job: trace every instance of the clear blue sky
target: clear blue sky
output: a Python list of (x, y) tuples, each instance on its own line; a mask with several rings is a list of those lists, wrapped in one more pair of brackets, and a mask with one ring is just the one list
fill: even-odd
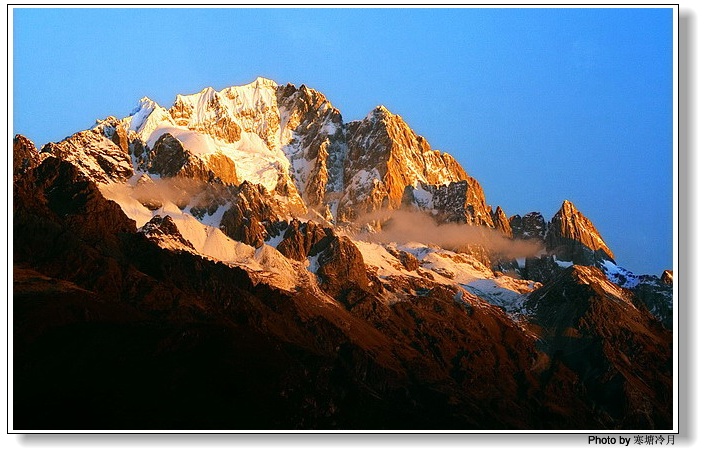
[(452, 154), (483, 185), (489, 204), (501, 206), (510, 215), (540, 210), (549, 220), (567, 198), (595, 223), (621, 264), (634, 272), (659, 274), (672, 266), (672, 9), (572, 9), (15, 9), (13, 13), (14, 132), (26, 135), (40, 146), (91, 126), (96, 118), (128, 115), (140, 97), (147, 96), (168, 108), (177, 94), (247, 83), (260, 75), (282, 83), (305, 84), (324, 93), (342, 113), (345, 121), (360, 119), (379, 103), (401, 116), (435, 148)]

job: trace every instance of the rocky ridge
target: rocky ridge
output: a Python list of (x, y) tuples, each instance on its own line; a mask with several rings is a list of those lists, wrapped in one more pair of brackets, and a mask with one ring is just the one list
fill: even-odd
[(582, 265), (595, 265), (602, 261), (608, 260), (614, 263), (614, 254), (608, 247), (599, 233), (588, 218), (578, 211), (572, 203), (566, 200), (548, 225), (546, 239), (548, 251), (557, 256), (558, 260), (569, 261)]
[[(124, 399), (136, 399), (166, 373), (173, 377), (172, 389), (160, 390), (162, 424), (143, 415), (129, 421), (124, 402), (93, 382), (88, 392), (109, 398), (118, 409), (107, 417), (116, 425), (179, 426), (168, 401), (190, 385), (177, 374), (196, 376), (194, 369), (205, 362), (189, 350), (214, 348), (216, 384), (197, 378), (210, 388), (203, 401), (196, 395), (186, 403), (199, 411), (216, 407), (201, 420), (189, 414), (188, 425), (213, 427), (436, 428), (669, 428), (671, 402), (657, 393), (671, 393), (671, 277), (636, 276), (615, 264), (614, 256), (589, 220), (567, 201), (548, 224), (539, 212), (508, 218), (502, 208), (487, 206), (481, 186), (450, 156), (434, 150), (399, 117), (379, 106), (362, 121), (346, 123), (323, 95), (311, 89), (259, 79), (249, 85), (179, 97), (168, 111), (146, 98), (127, 119), (109, 118), (37, 153), (31, 141), (17, 135), (13, 148), (16, 302), (45, 298), (47, 279), (62, 290), (62, 303), (17, 304), (22, 321), (43, 317), (44, 330), (21, 329), (21, 374), (31, 382), (37, 365), (52, 371), (52, 340), (94, 340), (102, 352), (117, 352), (130, 368), (139, 368), (150, 353), (158, 357), (146, 384)], [(494, 230), (507, 242), (527, 240), (544, 245), (544, 255), (528, 255), (514, 260), (495, 261), (492, 252), (470, 246), (445, 249), (422, 243), (377, 243), (363, 240), (346, 226), (366, 212), (407, 209), (430, 215), (439, 223)], [(96, 408), (70, 375), (36, 394), (18, 392), (28, 407), (19, 416), (27, 425), (53, 424), (49, 412), (33, 423), (29, 413), (47, 397), (60, 406), (51, 389), (65, 385), (86, 411)], [(92, 364), (89, 350), (66, 360), (94, 374), (118, 369), (107, 360)], [(219, 399), (242, 402), (255, 413), (250, 419), (229, 412)], [(114, 345), (130, 335), (147, 354), (132, 354)], [(62, 420), (68, 426), (103, 422), (73, 413)], [(237, 368), (264, 355), (263, 365), (250, 376)], [(234, 380), (256, 388), (252, 396), (231, 387)], [(116, 335), (94, 329), (105, 319)], [(644, 350), (658, 354), (658, 364), (649, 363)], [(619, 352), (634, 338), (640, 346)], [(77, 306), (87, 312), (83, 317), (72, 316)], [(596, 370), (582, 366), (584, 361), (597, 362)], [(188, 363), (174, 368), (172, 356)], [(608, 386), (612, 401), (600, 394)], [(271, 409), (281, 413), (268, 423)], [(58, 309), (57, 321), (47, 314)], [(624, 324), (605, 320), (612, 315)]]

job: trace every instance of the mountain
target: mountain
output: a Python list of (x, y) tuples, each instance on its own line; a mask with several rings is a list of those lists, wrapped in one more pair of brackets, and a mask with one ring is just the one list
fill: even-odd
[(532, 323), (538, 327), (543, 340), (539, 348), (577, 373), (594, 404), (596, 418), (609, 418), (613, 421), (617, 420), (624, 428), (628, 423), (639, 429), (668, 428), (671, 424), (671, 411), (666, 405), (672, 403), (672, 333), (656, 325), (657, 320), (646, 312), (633, 293), (604, 279), (602, 272), (598, 268), (575, 265), (569, 268), (548, 285), (532, 292), (525, 305)]
[(413, 132), (400, 116), (391, 114), (384, 106), (378, 106), (363, 120), (349, 124), (347, 141), (348, 153), (347, 163), (344, 167), (344, 190), (340, 208), (339, 219), (346, 220), (361, 212), (366, 213), (384, 208), (400, 208), (406, 188), (411, 191), (407, 195), (408, 202), (426, 210), (437, 211), (443, 220), (473, 224), (494, 225), (479, 183), (468, 176), (461, 166), (449, 155), (432, 150), (427, 141)]
[(548, 251), (556, 255), (558, 260), (571, 261), (577, 264), (585, 264), (594, 265), (602, 261), (609, 261), (614, 262), (614, 254), (608, 247), (599, 233), (588, 218), (587, 218), (570, 202), (566, 199), (559, 210), (548, 225), (546, 239)]
[(144, 97), (129, 117), (109, 117), (58, 142), (37, 147), (20, 134), (13, 141), (13, 269), (14, 429), (235, 429), (441, 429), (672, 429), (672, 274), (638, 276), (623, 268), (591, 222), (567, 200), (548, 224), (539, 211), (508, 218), (502, 207), (487, 205), (482, 187), (448, 154), (435, 150), (398, 116), (379, 105), (362, 120), (347, 122), (324, 95), (312, 89), (259, 78), (251, 84), (178, 96), (168, 109)]

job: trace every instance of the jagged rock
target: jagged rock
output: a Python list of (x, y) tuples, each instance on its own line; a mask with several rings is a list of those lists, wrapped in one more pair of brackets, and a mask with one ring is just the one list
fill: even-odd
[[(344, 124), (340, 114), (322, 94), (305, 86), (296, 88), (292, 85), (278, 86), (272, 80), (258, 79), (249, 85), (227, 88), (218, 92), (210, 88), (193, 95), (179, 96), (169, 112), (145, 98), (132, 117), (124, 119), (146, 143), (161, 123), (168, 127), (182, 126), (227, 143), (239, 143), (256, 135), (273, 153), (253, 153), (251, 157), (269, 167), (267, 171), (254, 173), (243, 164), (242, 177), (252, 182), (266, 184), (268, 190), (288, 198), (293, 207), (304, 212), (307, 206), (322, 215), (345, 221), (354, 219), (359, 213), (384, 208), (399, 208), (405, 188), (423, 183), (440, 191), (436, 199), (441, 214), (450, 220), (495, 226), (486, 205), (483, 192), (479, 184), (467, 174), (453, 158), (432, 149), (424, 138), (416, 135), (399, 116), (394, 116), (383, 107), (376, 108), (364, 121)], [(455, 200), (444, 196), (450, 183), (461, 183), (451, 187)], [(238, 183), (226, 179), (215, 170), (216, 175), (225, 183)], [(190, 171), (204, 179), (197, 165)], [(288, 164), (280, 161), (279, 152), (288, 160)], [(241, 132), (235, 133), (233, 124), (237, 124)], [(236, 170), (241, 171), (240, 162), (235, 161)]]
[[(440, 185), (431, 185), (419, 182), (416, 189), (408, 185), (402, 194), (401, 205), (411, 206), (415, 209), (427, 212), (440, 222), (449, 222), (482, 225), (494, 227), (493, 219), (489, 214), (490, 209), (484, 205), (484, 201), (479, 202), (478, 193), (479, 186), (475, 180), (463, 180)], [(487, 208), (482, 214), (479, 208)]]
[(187, 101), (183, 96), (179, 95), (176, 99), (173, 106), (169, 109), (169, 113), (174, 120), (175, 124), (181, 126), (188, 126), (193, 112), (194, 108), (191, 102)]
[(665, 270), (662, 274), (660, 279), (664, 284), (671, 285), (673, 284), (673, 271), (671, 270)]
[[(174, 103), (169, 112), (177, 125), (184, 126), (196, 131), (208, 134), (229, 143), (234, 143), (240, 140), (242, 131), (240, 126), (236, 122), (228, 110), (223, 104), (221, 93), (217, 92), (211, 88), (208, 88), (197, 95), (187, 96), (178, 95)], [(205, 101), (206, 106), (212, 113), (206, 121), (204, 117), (194, 118), (192, 115), (195, 109), (199, 110), (199, 103)]]
[(133, 156), (137, 164), (137, 168), (142, 171), (146, 170), (147, 162), (147, 153), (148, 151), (146, 145), (134, 131), (130, 130), (128, 133), (128, 153)]
[(203, 158), (194, 155), (183, 147), (182, 143), (168, 133), (164, 133), (155, 143), (154, 147), (149, 153), (146, 168), (149, 172), (165, 177), (181, 177), (208, 182), (232, 184), (238, 184), (235, 166), (232, 160), (221, 153), (215, 153), (207, 155)]
[(671, 334), (646, 310), (639, 307), (630, 291), (611, 283), (598, 268), (576, 265), (567, 269), (551, 283), (530, 294), (526, 307), (530, 314), (530, 321), (539, 326), (540, 348), (550, 356), (565, 364), (579, 375), (582, 386), (595, 403), (597, 416), (622, 428), (655, 429), (672, 428), (672, 388), (671, 371), (672, 365)]
[(340, 112), (331, 105), (324, 95), (303, 85), (298, 89), (290, 84), (277, 87), (277, 101), (281, 108), (288, 113), (283, 124), (284, 128), (292, 132), (291, 142), (284, 149), (294, 167), (293, 177), (298, 189), (308, 206), (321, 210), (324, 206), (327, 192), (340, 192), (343, 188), (343, 167), (346, 150), (343, 122)]
[[(288, 158), (287, 152), (295, 154), (300, 151), (300, 145), (286, 125), (290, 112), (278, 105), (278, 85), (270, 79), (258, 78), (252, 83), (242, 86), (232, 86), (219, 91), (209, 87), (193, 95), (178, 95), (172, 107), (169, 111), (144, 97), (132, 114), (122, 120), (145, 146), (148, 142), (153, 147), (162, 130), (173, 134), (191, 154), (179, 176), (190, 177), (236, 185), (246, 180), (252, 183), (264, 185), (269, 193), (284, 196), (281, 203), (289, 205), (289, 213), (296, 215), (305, 214), (307, 208), (290, 173), (293, 160)], [(149, 165), (150, 156), (137, 157), (138, 166), (145, 167)], [(324, 132), (315, 126), (305, 130), (308, 136)], [(174, 128), (187, 128), (187, 131), (177, 133)], [(321, 127), (326, 128), (328, 123), (321, 123)]]
[(357, 247), (347, 237), (328, 234), (325, 238), (319, 241), (310, 252), (316, 260), (318, 267), (316, 273), (320, 279), (321, 287), (334, 298), (343, 302), (349, 307), (355, 304), (362, 292), (368, 291), (370, 283), (367, 275), (366, 268), (362, 255)]
[(156, 142), (153, 149), (150, 152), (150, 161), (147, 169), (150, 173), (154, 173), (164, 177), (174, 177), (179, 173), (189, 160), (191, 154), (184, 149), (180, 141), (175, 138), (169, 133), (164, 133)]
[[(455, 221), (466, 218), (470, 223), (492, 225), (492, 219), (489, 214), (482, 189), (450, 155), (433, 150), (424, 138), (415, 134), (400, 117), (389, 112), (385, 107), (378, 106), (364, 120), (349, 124), (347, 135), (348, 153), (344, 170), (344, 191), (338, 211), (338, 220), (353, 220), (361, 212), (369, 212), (381, 209), (399, 209), (407, 186), (416, 187), (420, 184), (434, 187), (436, 191), (452, 191), (455, 197), (447, 200), (450, 220)], [(423, 196), (427, 197), (432, 193), (428, 193)]]
[(517, 214), (509, 218), (509, 223), (512, 230), (512, 235), (514, 239), (535, 240), (543, 241), (546, 234), (547, 225), (541, 213), (537, 212), (531, 212), (521, 217)]
[(141, 233), (150, 238), (162, 242), (169, 241), (171, 245), (175, 244), (184, 246), (193, 249), (193, 245), (181, 234), (177, 226), (169, 215), (162, 217), (160, 215), (156, 215), (141, 228)]
[(635, 295), (636, 299), (659, 320), (667, 329), (672, 330), (673, 326), (673, 288), (671, 280), (658, 279), (656, 276), (642, 275), (636, 285), (630, 289)]
[[(14, 163), (21, 170), (13, 191), (15, 418), (20, 429), (391, 429), (671, 429), (671, 336), (656, 320), (671, 321), (671, 285), (644, 276), (630, 292), (607, 281), (596, 268), (574, 267), (561, 271), (553, 256), (526, 260), (523, 270), (549, 283), (528, 296), (526, 321), (517, 324), (503, 311), (450, 280), (443, 283), (411, 254), (387, 245), (390, 255), (375, 255), (367, 268), (359, 248), (347, 237), (321, 223), (280, 220), (292, 216), (300, 192), (320, 214), (347, 220), (358, 209), (399, 208), (402, 204), (437, 213), (437, 220), (481, 224), (523, 238), (544, 239), (546, 224), (539, 214), (508, 221), (501, 209), (487, 208), (481, 188), (449, 157), (433, 150), (399, 118), (379, 107), (365, 120), (343, 125), (338, 112), (316, 91), (259, 79), (251, 85), (179, 97), (169, 112), (145, 98), (132, 116), (116, 123), (111, 117), (92, 130), (45, 149), (66, 160), (49, 157), (36, 167)], [(219, 227), (230, 237), (259, 247), (231, 253), (226, 263), (197, 253), (169, 216), (151, 218), (139, 231), (116, 204), (103, 197), (101, 183), (125, 182), (133, 160), (141, 171), (155, 165), (176, 176), (165, 183), (206, 179), (209, 183), (174, 202), (199, 220), (216, 246), (227, 241), (210, 227), (225, 209)], [(443, 258), (495, 283), (505, 276), (490, 271), (487, 250), (477, 246), (465, 250), (476, 257), (446, 251)], [(183, 143), (158, 131), (177, 129), (186, 143), (195, 131), (229, 146), (228, 152), (190, 152)], [(264, 184), (230, 182), (217, 175), (244, 166), (244, 175)], [(149, 208), (159, 208), (164, 202), (146, 195), (137, 199)], [(142, 412), (133, 407), (150, 398), (150, 408)], [(153, 182), (144, 176), (130, 192)], [(518, 281), (528, 292), (536, 287), (532, 281)], [(243, 159), (229, 159), (243, 149)], [(129, 208), (146, 212), (130, 200)], [(400, 267), (419, 275), (400, 274)], [(201, 227), (188, 217), (187, 226)]]
[(571, 261), (580, 265), (599, 265), (604, 259), (615, 263), (613, 253), (608, 247), (599, 233), (589, 219), (579, 212), (571, 202), (565, 200), (562, 205), (549, 224), (546, 237), (547, 251), (563, 261)]
[(495, 229), (499, 231), (503, 235), (507, 237), (513, 237), (513, 232), (508, 219), (505, 213), (500, 206), (497, 206), (495, 211), (490, 210), (491, 215)]
[(41, 152), (72, 163), (95, 182), (100, 183), (123, 182), (133, 175), (133, 167), (129, 154), (103, 134), (104, 126), (100, 124), (92, 129), (79, 132), (58, 143), (48, 143), (42, 147)]
[(308, 257), (310, 261), (310, 269), (319, 276), (321, 287), (332, 296), (350, 306), (356, 295), (349, 296), (353, 292), (360, 293), (369, 291), (370, 280), (367, 275), (366, 267), (360, 250), (346, 237), (337, 235), (333, 229), (316, 224), (310, 221), (303, 224), (294, 218), (283, 233), (282, 241), (278, 244), (277, 249), (282, 255), (295, 260), (304, 261)]
[(552, 256), (545, 255), (537, 258), (526, 258), (524, 268), (521, 269), (520, 273), (522, 278), (539, 282), (545, 284), (556, 278), (563, 270), (563, 268), (559, 266)]
[(278, 107), (274, 100), (277, 86), (275, 81), (259, 78), (249, 85), (228, 87), (221, 91), (216, 91), (210, 87), (191, 95), (178, 95), (173, 106), (168, 112), (175, 124), (187, 127), (192, 130), (211, 135), (228, 143), (238, 142), (244, 133), (254, 133), (262, 139), (269, 149), (273, 149), (278, 140), (277, 131), (280, 122)]
[(38, 151), (32, 141), (17, 133), (13, 140), (13, 179), (15, 180), (41, 163), (43, 157)]
[(129, 144), (126, 130), (120, 125), (118, 125), (115, 130), (114, 134), (111, 138), (114, 143), (118, 145), (118, 147), (126, 153), (129, 153)]
[(277, 201), (270, 196), (262, 185), (254, 185), (246, 181), (239, 186), (230, 200), (232, 205), (223, 215), (220, 225), (221, 230), (228, 236), (235, 240), (257, 247), (263, 246), (266, 236), (277, 234), (276, 226), (280, 217), (285, 215)]
[(302, 224), (299, 220), (293, 219), (284, 232), (283, 238), (277, 248), (283, 255), (294, 260), (303, 261), (309, 256), (313, 247), (326, 236), (326, 232), (322, 226), (311, 221)]
[(412, 254), (408, 252), (404, 251), (400, 251), (398, 257), (404, 268), (408, 271), (416, 271), (420, 266), (419, 260)]
[(525, 279), (522, 273), (522, 269), (516, 259), (498, 258), (492, 262), (491, 269), (496, 272), (515, 278), (520, 278)]
[(129, 153), (129, 140), (127, 131), (119, 119), (113, 116), (110, 116), (106, 119), (97, 121), (95, 128), (100, 131), (103, 135), (114, 143), (125, 153)]
[[(412, 272), (420, 268), (420, 263), (418, 259), (412, 254), (406, 251), (398, 249), (393, 245), (385, 245), (385, 250), (397, 259), (405, 270)], [(395, 290), (392, 287), (391, 290)]]
[[(208, 181), (219, 183), (223, 183), (233, 185), (239, 184), (239, 180), (233, 160), (221, 153), (215, 153), (207, 156), (205, 160), (205, 165), (208, 169), (209, 172), (209, 178), (214, 177)], [(213, 176), (210, 175), (213, 172)]]
[[(135, 221), (127, 218), (118, 204), (104, 198), (94, 181), (78, 167), (71, 163), (52, 157), (46, 157), (39, 166), (29, 171), (16, 182), (13, 194), (13, 204), (22, 207), (15, 210), (15, 221), (24, 215), (43, 215), (49, 218), (60, 218), (73, 235), (86, 242), (104, 249), (116, 250), (120, 245), (115, 238), (116, 234), (125, 233), (134, 233), (136, 229)], [(32, 233), (28, 228), (24, 233)], [(22, 251), (19, 247), (16, 252)]]

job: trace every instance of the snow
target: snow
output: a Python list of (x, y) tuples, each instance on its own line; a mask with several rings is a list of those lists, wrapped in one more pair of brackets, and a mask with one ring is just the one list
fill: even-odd
[(348, 148), (345, 142), (334, 141), (327, 149), (329, 153), (327, 161), (327, 168), (329, 177), (327, 183), (327, 190), (334, 192), (342, 192), (344, 189), (344, 169)]
[(314, 161), (307, 161), (305, 157), (306, 152), (304, 148), (302, 148), (300, 136), (292, 131), (290, 143), (282, 147), (282, 152), (287, 158), (290, 164), (290, 171), (298, 191), (301, 193), (305, 192), (306, 183), (314, 166)]
[[(283, 177), (290, 177), (301, 194), (315, 167), (314, 160), (306, 160), (307, 150), (303, 146), (301, 137), (288, 128), (289, 112), (277, 104), (276, 82), (259, 77), (250, 84), (226, 88), (220, 91), (209, 87), (195, 94), (177, 96), (176, 103), (185, 105), (189, 116), (174, 120), (166, 109), (147, 98), (141, 99), (138, 108), (122, 122), (151, 148), (164, 133), (170, 133), (192, 154), (203, 157), (220, 152), (233, 161), (239, 179), (262, 185), (272, 193)], [(219, 229), (220, 221), (230, 205), (222, 205), (211, 215), (206, 216), (200, 221), (191, 215), (188, 207), (183, 211), (168, 201), (159, 210), (151, 211), (131, 196), (131, 187), (111, 185), (103, 188), (105, 195), (119, 203), (127, 215), (141, 227), (155, 215), (170, 216), (185, 239), (192, 243), (195, 252), (226, 263), (241, 265), (268, 282), (289, 290), (302, 283), (311, 284), (319, 267), (319, 255), (312, 256), (304, 263), (289, 260), (275, 249), (284, 237), (284, 231), (270, 238), (258, 249), (232, 240)], [(382, 244), (356, 241), (366, 264), (382, 278), (391, 277), (417, 278), (427, 285), (430, 279), (437, 283), (456, 286), (461, 294), (469, 293), (510, 310), (521, 304), (524, 295), (541, 285), (496, 274), (470, 255), (451, 252), (419, 243), (390, 243), (387, 250)], [(344, 142), (330, 142), (328, 148), (327, 168), (329, 175), (326, 188), (335, 194), (325, 200), (335, 219), (342, 191), (346, 188), (347, 196), (368, 196), (371, 187), (382, 179), (377, 169), (361, 170), (354, 174), (346, 187), (343, 182), (343, 168), (348, 148)], [(425, 208), (433, 208), (433, 194), (422, 187), (426, 179), (410, 162), (410, 172), (418, 181), (413, 191), (416, 203)], [(241, 131), (238, 142), (230, 142), (202, 130), (217, 130), (216, 122), (220, 117), (237, 124)], [(409, 252), (421, 262), (419, 270), (407, 271), (395, 255), (395, 250)], [(318, 131), (330, 137), (340, 132), (340, 126), (328, 120)], [(424, 154), (424, 161), (435, 161), (441, 158), (436, 150)], [(389, 112), (382, 106), (369, 114), (366, 120), (377, 120), (376, 114)], [(453, 182), (451, 173), (439, 174)], [(438, 163), (439, 171), (446, 171), (445, 164)], [(518, 259), (519, 266), (524, 266), (524, 259)]]
[(424, 190), (418, 181), (416, 186), (413, 190), (413, 194), (416, 204), (423, 208), (430, 209), (433, 207), (433, 195), (431, 192)]
[(168, 111), (149, 99), (141, 101), (142, 106), (134, 115), (123, 120), (127, 125), (129, 130), (135, 131), (143, 142), (147, 142), (149, 138), (157, 128), (172, 125), (176, 125)]
[(286, 229), (281, 231), (276, 235), (271, 237), (268, 237), (265, 241), (266, 244), (274, 248), (278, 248), (276, 247), (283, 241), (285, 233), (286, 233)]
[(300, 277), (300, 271), (295, 267), (293, 262), (287, 258), (271, 246), (265, 244), (255, 251), (254, 258), (255, 262), (261, 267), (263, 272), (261, 275), (268, 283), (289, 291), (294, 291), (299, 283), (303, 280), (305, 281), (308, 279)]
[(338, 208), (340, 204), (340, 201), (341, 200), (337, 199), (327, 204), (329, 210), (331, 215), (331, 219), (335, 222), (338, 217), (337, 212), (338, 214)]
[[(131, 115), (123, 120), (124, 125), (134, 131), (151, 149), (163, 133), (169, 133), (181, 142), (185, 148), (195, 155), (204, 156), (218, 152), (222, 152), (234, 162), (239, 179), (262, 185), (269, 191), (274, 190), (281, 175), (289, 175), (290, 161), (282, 150), (284, 138), (288, 144), (291, 132), (280, 132), (279, 127), (279, 112), (277, 107), (276, 90), (277, 85), (274, 81), (263, 78), (258, 78), (250, 84), (226, 88), (219, 92), (209, 87), (195, 94), (177, 96), (176, 103), (182, 103), (191, 107), (191, 114), (186, 123), (182, 122), (178, 125), (166, 109), (144, 97)], [(204, 132), (196, 131), (213, 125), (219, 115), (227, 117), (241, 128), (240, 139), (233, 144)], [(270, 132), (274, 138), (274, 148), (270, 148), (262, 136)], [(278, 118), (275, 130), (271, 130), (270, 117)]]
[[(176, 103), (188, 105), (192, 111), (187, 124), (191, 128), (198, 128), (199, 125), (215, 123), (219, 117), (225, 117), (238, 124), (243, 131), (250, 132), (257, 134), (271, 132), (273, 137), (281, 136), (279, 129), (280, 119), (277, 105), (276, 90), (277, 85), (274, 81), (258, 77), (254, 82), (241, 86), (234, 86), (226, 88), (219, 92), (209, 87), (195, 94), (177, 96)], [(269, 122), (269, 117), (275, 117), (277, 126), (273, 130)], [(277, 144), (281, 147), (281, 142)]]
[(360, 170), (354, 174), (349, 183), (348, 190), (350, 192), (361, 192), (361, 196), (367, 196), (367, 192), (370, 190), (362, 190), (362, 188), (370, 186), (375, 181), (379, 181), (381, 178), (379, 173), (377, 169), (373, 169), (372, 171), (364, 170)]
[(153, 111), (159, 107), (156, 103), (147, 97), (143, 97), (139, 102), (137, 108), (134, 109), (128, 117), (123, 120), (126, 129), (135, 131), (139, 130)]
[(330, 136), (330, 135), (334, 135), (338, 131), (338, 127), (332, 121), (328, 120), (323, 125), (321, 129), (322, 132)]
[(154, 214), (159, 215), (163, 217), (169, 215), (173, 220), (182, 236), (192, 244), (197, 252), (223, 262), (237, 263), (247, 259), (254, 254), (254, 249), (250, 246), (235, 241), (228, 237), (219, 229), (215, 227), (204, 225), (191, 215), (182, 211), (174, 204), (166, 201), (162, 208), (155, 210)]
[(316, 254), (317, 255), (307, 257), (309, 263), (307, 267), (307, 270), (311, 273), (315, 275), (319, 268), (319, 264), (318, 260), (320, 256), (323, 251), (320, 252)]
[(114, 201), (120, 206), (127, 217), (135, 221), (137, 229), (143, 227), (147, 222), (151, 220), (153, 216), (153, 212), (148, 209), (132, 196), (132, 187), (122, 183), (112, 183), (114, 184), (100, 185), (98, 186), (101, 192), (106, 199)]
[(611, 261), (603, 260), (601, 264), (603, 271), (611, 282), (628, 289), (636, 287), (641, 281), (640, 277), (626, 269), (617, 265)]
[[(213, 227), (219, 228), (224, 214), (231, 206), (230, 202), (220, 206), (213, 214), (209, 215), (205, 215), (201, 221), (205, 225)], [(185, 208), (188, 212), (189, 207)]]
[(577, 269), (578, 280), (582, 283), (591, 286), (595, 288), (596, 286), (607, 295), (611, 299), (618, 304), (636, 309), (636, 307), (630, 302), (625, 289), (614, 283), (603, 278), (594, 276), (590, 270), (591, 268), (578, 266)]
[(541, 284), (527, 280), (515, 279), (505, 275), (497, 276), (488, 268), (472, 256), (427, 246), (421, 243), (407, 243), (403, 244), (389, 243), (388, 246), (399, 251), (405, 251), (415, 256), (420, 262), (419, 271), (407, 271), (398, 259), (381, 244), (362, 241), (353, 241), (363, 256), (366, 266), (374, 270), (380, 278), (398, 277), (417, 278), (427, 281), (431, 278), (437, 283), (457, 285), (467, 292), (481, 298), (489, 303), (503, 307), (508, 311), (518, 311), (524, 303), (525, 295), (539, 288)]
[(147, 139), (146, 143), (150, 148), (154, 148), (155, 144), (160, 137), (166, 133), (168, 133), (181, 142), (183, 147), (187, 150), (196, 155), (203, 155), (216, 152), (218, 147), (214, 139), (210, 136), (190, 130), (184, 127), (180, 127), (175, 125), (161, 125), (153, 130)]
[(242, 131), (240, 140), (235, 143), (227, 143), (210, 135), (197, 132), (181, 126), (166, 124), (155, 128), (147, 139), (147, 145), (152, 148), (156, 142), (164, 133), (168, 133), (181, 142), (185, 149), (197, 156), (204, 156), (217, 153), (222, 153), (233, 161), (236, 169), (236, 173), (239, 179), (262, 185), (269, 191), (274, 191), (281, 174), (289, 172), (289, 161), (282, 152), (277, 153), (270, 150), (265, 143), (257, 134)]
[(367, 115), (364, 120), (367, 121), (371, 121), (376, 119), (380, 113), (384, 113), (391, 114), (389, 110), (383, 105), (378, 105), (372, 110)]
[(422, 260), (429, 254), (435, 252), (440, 249), (435, 247), (430, 247), (426, 244), (415, 242), (409, 242), (398, 246), (398, 249), (406, 251), (415, 256), (418, 260)]
[(245, 268), (253, 278), (288, 291), (294, 291), (299, 284), (310, 286), (312, 283), (308, 276), (303, 276), (304, 268), (299, 264), (288, 259), (270, 245), (266, 244), (257, 249), (241, 242), (236, 241), (228, 237), (217, 227), (224, 212), (228, 209), (228, 205), (220, 206), (213, 215), (207, 216), (200, 222), (188, 212), (188, 207), (183, 212), (173, 203), (167, 202), (159, 209), (151, 211), (145, 207), (132, 196), (132, 187), (126, 184), (116, 183), (99, 187), (105, 197), (118, 203), (128, 217), (136, 221), (137, 227), (141, 228), (156, 215), (163, 217), (169, 216), (175, 224), (183, 238), (193, 244), (193, 250), (182, 243), (165, 236), (158, 239), (158, 243), (162, 248), (191, 252), (225, 263)]
[[(181, 210), (173, 202), (165, 202), (161, 208), (151, 211), (132, 196), (132, 186), (116, 183), (114, 184), (100, 186), (101, 192), (107, 199), (112, 200), (119, 204), (126, 215), (135, 221), (138, 228), (142, 227), (155, 216), (170, 216), (178, 228), (181, 235), (193, 245), (196, 252), (219, 261), (234, 263), (242, 262), (254, 254), (254, 248), (233, 240), (225, 235), (219, 228), (199, 222), (195, 217)], [(225, 213), (225, 206), (221, 206), (209, 219), (208, 224), (216, 223), (216, 215)]]
[(528, 290), (524, 293), (502, 286), (502, 282), (490, 279), (480, 279), (467, 284), (460, 284), (466, 291), (483, 299), (494, 305), (502, 307), (509, 312), (520, 312), (526, 298), (525, 293), (532, 291), (528, 283)]
[(226, 147), (222, 148), (223, 153), (234, 161), (238, 176), (242, 179), (261, 184), (270, 191), (274, 190), (281, 174), (288, 175), (290, 163), (282, 151), (274, 152), (269, 150), (264, 142), (259, 136), (253, 133), (243, 132), (241, 136), (241, 140), (232, 147)]
[(572, 261), (564, 261), (554, 258), (555, 263), (560, 267), (562, 268), (566, 268), (570, 267), (574, 265), (574, 262)]
[(398, 259), (391, 254), (381, 245), (376, 243), (361, 241), (353, 241), (360, 251), (367, 266), (375, 269), (378, 276), (384, 278), (392, 276), (411, 276), (418, 277), (416, 274), (408, 271), (404, 268)]
[(441, 250), (428, 254), (421, 262), (423, 266), (445, 276), (458, 283), (468, 283), (475, 280), (494, 277), (492, 271), (483, 264), (469, 255), (465, 254), (457, 254), (453, 252), (444, 250)]

